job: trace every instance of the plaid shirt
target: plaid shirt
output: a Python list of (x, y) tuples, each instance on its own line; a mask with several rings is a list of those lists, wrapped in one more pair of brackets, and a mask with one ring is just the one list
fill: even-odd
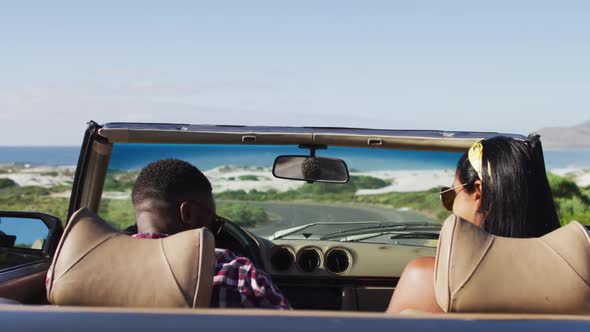
[[(260, 308), (283, 309), (291, 309), (288, 301), (273, 282), (270, 276), (255, 266), (252, 261), (245, 257), (237, 257), (234, 253), (227, 249), (221, 249), (215, 248), (215, 267), (213, 281), (213, 289), (210, 307), (215, 307), (226, 308), (230, 307), (237, 308)], [(155, 233), (140, 233), (132, 236), (138, 238), (148, 238), (152, 239), (161, 238), (168, 236), (167, 234)]]

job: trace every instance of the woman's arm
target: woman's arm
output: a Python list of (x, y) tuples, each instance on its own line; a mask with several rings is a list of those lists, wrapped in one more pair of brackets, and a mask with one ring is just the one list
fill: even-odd
[(409, 309), (424, 312), (428, 312), (439, 313), (443, 311), (436, 301), (434, 286), (434, 269), (435, 257), (420, 257), (410, 262), (403, 271), (399, 281), (392, 296), (387, 312), (390, 313), (397, 313)]

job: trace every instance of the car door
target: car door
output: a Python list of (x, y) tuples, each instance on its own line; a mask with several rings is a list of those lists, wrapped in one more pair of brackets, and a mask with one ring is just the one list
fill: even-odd
[(61, 220), (54, 216), (37, 212), (0, 211), (0, 298), (16, 300), (22, 303), (45, 303), (45, 277), (50, 265), (58, 243), (63, 231)]
[[(39, 212), (0, 211), (0, 304), (7, 299), (15, 300), (24, 303), (47, 303), (45, 291), (45, 278), (63, 231), (62, 221), (58, 217)], [(67, 211), (66, 218), (70, 217), (74, 211), (82, 207), (90, 207), (96, 210), (98, 206), (98, 202), (88, 206), (88, 187), (95, 187), (101, 192), (103, 179), (96, 174), (102, 174), (98, 167), (91, 168), (93, 172), (88, 171), (89, 165), (99, 159), (106, 165), (101, 153), (94, 151), (92, 147), (97, 137), (98, 129), (102, 127), (94, 121), (90, 121), (85, 132), (73, 181), (70, 200)], [(102, 184), (99, 186), (94, 183), (94, 179)]]

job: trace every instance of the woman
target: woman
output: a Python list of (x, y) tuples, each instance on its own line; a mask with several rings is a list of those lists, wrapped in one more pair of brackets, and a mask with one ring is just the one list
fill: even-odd
[[(531, 135), (524, 141), (503, 137), (496, 137), (476, 142), (459, 160), (452, 188), (442, 188), (441, 193), (442, 204), (455, 215), (480, 227), (489, 233), (499, 236), (516, 238), (539, 237), (560, 227), (560, 222), (554, 205), (553, 196), (546, 175), (541, 144), (538, 135)], [(404, 270), (389, 305), (388, 312), (399, 312), (403, 310), (413, 310), (429, 312), (442, 312), (436, 301), (434, 289), (434, 257), (421, 257), (409, 263)]]

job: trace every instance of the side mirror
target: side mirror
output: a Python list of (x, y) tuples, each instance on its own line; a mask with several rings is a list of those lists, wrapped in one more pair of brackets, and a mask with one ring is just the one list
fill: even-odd
[(349, 175), (346, 163), (341, 159), (322, 157), (315, 157), (296, 155), (281, 155), (276, 158), (273, 167), (273, 175), (278, 178), (314, 182), (339, 183), (343, 184), (349, 182)]
[(12, 248), (33, 249), (43, 251), (50, 231), (49, 227), (43, 220), (29, 217), (12, 217), (2, 216), (0, 219), (0, 248)]

